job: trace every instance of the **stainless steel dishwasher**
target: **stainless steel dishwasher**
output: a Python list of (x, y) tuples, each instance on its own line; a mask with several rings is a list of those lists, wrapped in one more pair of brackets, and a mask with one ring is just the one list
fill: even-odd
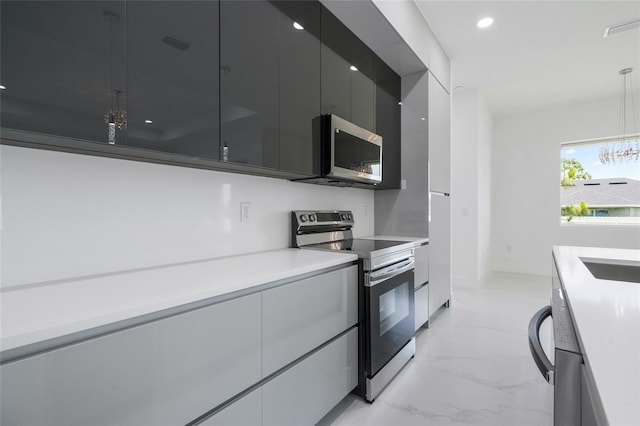
[[(552, 281), (551, 304), (544, 307), (534, 314), (530, 321), (528, 331), (529, 347), (533, 358), (539, 370), (547, 382), (554, 386), (554, 425), (580, 425), (587, 426), (608, 424), (602, 410), (597, 408), (602, 406), (589, 372), (585, 368), (583, 355), (573, 323), (567, 299), (554, 260), (552, 271)], [(542, 324), (547, 318), (551, 318), (553, 325), (553, 346), (554, 364), (547, 356), (542, 347), (540, 340), (540, 329)]]

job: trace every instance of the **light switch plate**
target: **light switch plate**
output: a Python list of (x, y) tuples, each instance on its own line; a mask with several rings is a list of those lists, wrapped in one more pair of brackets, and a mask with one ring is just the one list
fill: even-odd
[(241, 211), (241, 222), (250, 222), (250, 209), (251, 203), (249, 202), (242, 202), (240, 203)]

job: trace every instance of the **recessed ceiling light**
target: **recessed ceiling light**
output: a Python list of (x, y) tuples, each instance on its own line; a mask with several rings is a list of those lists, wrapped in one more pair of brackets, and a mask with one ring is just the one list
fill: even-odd
[(152, 124), (153, 122), (152, 120), (148, 119), (147, 118), (144, 122), (147, 124)]
[(7, 88), (3, 85), (0, 85), (0, 90), (4, 90)]
[(481, 19), (476, 23), (476, 24), (478, 28), (486, 28), (492, 25), (494, 21), (495, 20), (491, 17), (486, 17)]
[(358, 71), (358, 68), (353, 65), (351, 65), (350, 68), (351, 71)]
[(305, 28), (302, 25), (296, 22), (295, 23), (294, 21), (293, 26), (296, 30), (302, 30)]
[(640, 27), (640, 19), (635, 19), (633, 20), (624, 22), (607, 27), (605, 30), (603, 37), (607, 37), (610, 35)]

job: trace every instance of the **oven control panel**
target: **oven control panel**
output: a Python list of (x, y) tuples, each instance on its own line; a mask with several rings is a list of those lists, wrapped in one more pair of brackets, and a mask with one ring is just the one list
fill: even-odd
[(338, 227), (336, 228), (352, 227), (354, 223), (354, 218), (351, 211), (323, 211), (292, 211), (292, 218), (299, 229), (300, 228), (309, 227), (311, 226), (316, 227), (320, 226), (325, 227)]

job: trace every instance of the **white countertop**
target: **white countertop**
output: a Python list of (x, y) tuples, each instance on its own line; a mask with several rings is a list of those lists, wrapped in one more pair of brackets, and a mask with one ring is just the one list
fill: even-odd
[(8, 288), (0, 292), (1, 322), (0, 349), (5, 351), (141, 316), (191, 303), (244, 291), (255, 287), (355, 261), (358, 256), (353, 254), (294, 249), (284, 249), (273, 251), (165, 266), (41, 284), (12, 289)]
[(596, 279), (579, 258), (600, 259), (623, 263), (640, 264), (640, 250), (632, 250), (558, 246), (553, 248), (562, 283), (567, 295), (569, 307), (575, 322), (579, 342), (584, 353), (585, 363), (591, 372), (601, 399), (608, 422), (612, 425), (640, 425), (640, 284), (627, 282)]
[(363, 237), (363, 239), (372, 239), (388, 241), (414, 242), (414, 245), (417, 246), (426, 244), (430, 241), (428, 237), (414, 237), (400, 236), (378, 235), (373, 235), (375, 236)]

